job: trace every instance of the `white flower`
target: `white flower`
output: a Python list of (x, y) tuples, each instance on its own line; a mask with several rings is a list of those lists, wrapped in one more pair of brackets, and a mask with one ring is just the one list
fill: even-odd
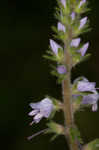
[(33, 120), (31, 124), (32, 125), (34, 123), (39, 123), (42, 118), (45, 117), (43, 118), (48, 118), (50, 115), (54, 107), (52, 102), (49, 98), (45, 98), (41, 101), (36, 103), (30, 103), (30, 107), (33, 109), (29, 114), (29, 116), (33, 116)]

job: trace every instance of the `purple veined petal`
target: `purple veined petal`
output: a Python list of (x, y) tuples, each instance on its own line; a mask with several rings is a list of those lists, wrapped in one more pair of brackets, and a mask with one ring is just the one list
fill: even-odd
[(85, 2), (86, 4), (86, 0), (81, 0), (78, 7), (79, 9)]
[(98, 104), (96, 103), (92, 105), (92, 111), (94, 112), (98, 110)]
[(81, 19), (80, 22), (79, 30), (84, 27), (84, 26), (86, 23), (88, 18), (86, 17), (85, 17)]
[(80, 43), (81, 39), (79, 38), (75, 38), (77, 39), (73, 39), (71, 43), (71, 47), (78, 47)]
[(37, 110), (33, 110), (27, 115), (32, 116), (36, 115), (39, 111)]
[(58, 55), (58, 48), (61, 48), (55, 41), (50, 39), (50, 46), (52, 50), (55, 54), (56, 55)]
[(57, 70), (59, 74), (63, 74), (67, 72), (65, 71), (67, 71), (65, 66), (63, 65), (61, 65), (57, 67)]
[(84, 56), (89, 46), (89, 42), (87, 42), (87, 43), (83, 45), (83, 47), (77, 52), (80, 52), (82, 56)]
[(35, 123), (39, 123), (40, 121), (43, 117), (44, 116), (40, 113), (38, 113), (34, 118)]
[(60, 0), (62, 4), (64, 7), (65, 9), (66, 5), (66, 0)]
[(71, 17), (73, 21), (75, 18), (75, 12), (72, 12)]
[(87, 91), (92, 92), (95, 90), (96, 83), (94, 82), (90, 82), (86, 81), (88, 82), (82, 81), (78, 81), (77, 88), (78, 91), (83, 92)]
[(58, 31), (62, 31), (65, 32), (66, 30), (65, 26), (60, 23), (59, 21), (57, 27), (58, 25), (57, 29), (58, 27)]

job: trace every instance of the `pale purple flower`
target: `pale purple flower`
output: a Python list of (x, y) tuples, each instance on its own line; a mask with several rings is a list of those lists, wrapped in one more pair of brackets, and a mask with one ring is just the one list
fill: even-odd
[(78, 91), (83, 92), (87, 91), (92, 92), (96, 89), (96, 87), (95, 89), (96, 83), (94, 82), (85, 81), (81, 80), (83, 81), (78, 81), (77, 88)]
[(92, 105), (92, 111), (96, 111), (98, 108), (98, 104), (97, 104), (99, 99), (99, 95), (96, 91), (94, 94), (90, 94), (85, 96), (83, 96), (82, 103), (84, 105)]
[(87, 22), (87, 19), (89, 18), (85, 17), (81, 19), (80, 22), (79, 30), (84, 27), (84, 26)]
[(72, 12), (71, 17), (73, 21), (75, 18), (75, 12)]
[(81, 92), (86, 92), (85, 93), (88, 92), (93, 92), (91, 94), (89, 93), (88, 95), (84, 95), (84, 93), (83, 94), (83, 96), (81, 93), (75, 94), (75, 98), (81, 95), (82, 95), (82, 100), (81, 104), (86, 105), (92, 105), (92, 111), (96, 111), (98, 108), (97, 103), (99, 98), (99, 94), (97, 93), (96, 88), (95, 89), (96, 83), (94, 82), (90, 82), (84, 77), (80, 77), (78, 78), (74, 81), (74, 85), (78, 86), (77, 87), (77, 91)]
[(86, 0), (81, 0), (78, 7), (79, 9), (85, 2), (86, 4)]
[(55, 41), (50, 39), (50, 46), (52, 50), (55, 55), (58, 55), (58, 49), (61, 48), (60, 45), (58, 45)]
[(83, 45), (83, 47), (79, 50), (77, 51), (80, 52), (82, 56), (84, 56), (89, 46), (89, 42), (87, 42), (87, 43)]
[(60, 0), (62, 4), (64, 7), (65, 9), (66, 5), (66, 0)]
[(94, 104), (98, 101), (99, 97), (99, 95), (96, 91), (94, 94), (90, 94), (83, 96), (82, 104)]
[(77, 39), (73, 39), (71, 43), (71, 46), (74, 47), (78, 47), (80, 43), (81, 39), (79, 38), (75, 38)]
[(89, 82), (88, 79), (87, 79), (84, 77), (79, 77), (75, 80), (74, 81), (74, 85), (76, 85), (78, 91), (83, 92), (96, 92), (96, 87), (95, 89), (96, 83), (94, 82)]
[(31, 124), (32, 125), (34, 123), (39, 123), (40, 120), (44, 117), (44, 118), (48, 118), (53, 110), (53, 106), (54, 107), (52, 102), (49, 98), (45, 98), (41, 101), (36, 103), (30, 103), (30, 107), (33, 109), (29, 114), (29, 116), (33, 116), (33, 120)]
[(58, 31), (61, 31), (65, 32), (66, 30), (65, 26), (59, 22), (58, 21), (57, 29), (58, 27)]
[(57, 70), (59, 74), (63, 74), (66, 73), (66, 67), (63, 65), (61, 65), (57, 67)]

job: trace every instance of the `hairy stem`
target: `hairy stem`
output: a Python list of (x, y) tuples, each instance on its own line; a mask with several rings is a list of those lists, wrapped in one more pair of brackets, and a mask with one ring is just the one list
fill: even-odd
[[(74, 125), (73, 113), (72, 104), (72, 98), (71, 83), (71, 68), (72, 60), (70, 55), (68, 51), (65, 49), (65, 60), (64, 60), (67, 67), (67, 71), (66, 78), (63, 82), (62, 85), (63, 91), (64, 107), (64, 113), (65, 121), (65, 125), (67, 129), (70, 129), (72, 127), (73, 129)], [(68, 131), (68, 133), (66, 129), (65, 136), (66, 134), (66, 138), (70, 148), (70, 150), (79, 150), (77, 143), (77, 141), (72, 141), (71, 134), (70, 136), (69, 130)]]

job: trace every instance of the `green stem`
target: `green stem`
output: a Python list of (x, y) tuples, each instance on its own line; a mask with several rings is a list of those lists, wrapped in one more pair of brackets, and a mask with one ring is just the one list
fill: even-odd
[(66, 79), (63, 81), (62, 85), (63, 91), (64, 107), (64, 111), (65, 123), (65, 127), (67, 128), (65, 133), (68, 144), (69, 144), (70, 150), (79, 150), (78, 146), (76, 141), (72, 141), (72, 138), (69, 132), (67, 134), (67, 129), (70, 129), (72, 126), (72, 129), (75, 125), (74, 124), (73, 114), (72, 103), (72, 98), (71, 83), (71, 68), (72, 60), (70, 55), (68, 51), (65, 49), (65, 60), (64, 60), (67, 67)]

